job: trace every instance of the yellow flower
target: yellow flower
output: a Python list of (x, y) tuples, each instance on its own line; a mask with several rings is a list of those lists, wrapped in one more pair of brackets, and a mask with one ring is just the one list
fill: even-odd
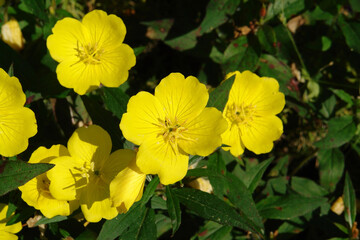
[(4, 70), (0, 68), (0, 140), (0, 154), (8, 157), (13, 156), (22, 152), (28, 147), (28, 139), (37, 133), (37, 127), (34, 112), (28, 108), (24, 107), (26, 99), (25, 94), (23, 93), (21, 85), (19, 81), (16, 77), (10, 77)]
[[(68, 146), (69, 156), (63, 156), (50, 161), (50, 163), (56, 164), (47, 174), (50, 181), (50, 192), (56, 199), (63, 200), (73, 200), (78, 199), (83, 213), (87, 221), (92, 222), (99, 222), (102, 218), (111, 219), (118, 215), (118, 209), (113, 204), (110, 198), (110, 184), (117, 174), (125, 168), (127, 163), (131, 161), (135, 157), (131, 150), (118, 150), (110, 155), (112, 144), (109, 134), (99, 126), (93, 124), (87, 128), (83, 127), (76, 130), (70, 138), (68, 142)], [(133, 194), (131, 192), (126, 194)]]
[(137, 155), (137, 165), (141, 171), (147, 174), (158, 174), (161, 182), (164, 184), (171, 184), (182, 179), (186, 174), (188, 167), (188, 154), (194, 155), (207, 156), (222, 144), (220, 135), (226, 130), (227, 124), (221, 114), (221, 112), (214, 108), (206, 108), (209, 96), (205, 85), (200, 83), (195, 77), (190, 76), (185, 79), (183, 75), (179, 73), (172, 73), (161, 81), (155, 90), (155, 96), (146, 92), (140, 92), (129, 100), (127, 111), (123, 116), (120, 125), (124, 137), (135, 144), (140, 145)]
[(22, 50), (24, 47), (25, 40), (22, 34), (19, 24), (16, 19), (13, 18), (1, 26), (1, 39), (12, 48), (17, 51)]
[[(50, 181), (47, 176), (47, 173), (44, 173), (34, 178), (22, 186), (19, 187), (19, 189), (22, 193), (21, 197), (27, 204), (41, 211), (44, 216), (48, 218), (51, 218), (58, 215), (66, 216), (70, 215), (73, 211), (79, 207), (78, 201), (74, 201), (58, 200), (53, 197), (49, 190)], [(49, 149), (44, 147), (40, 147), (34, 151), (29, 160), (29, 163), (48, 163), (52, 160), (58, 157), (63, 156), (69, 156), (68, 151), (65, 146), (61, 145), (54, 145)]]
[(94, 10), (83, 17), (82, 22), (72, 18), (65, 18), (57, 22), (52, 30), (53, 34), (48, 37), (47, 42), (47, 46), (53, 59), (60, 63), (56, 70), (58, 79), (61, 85), (68, 88), (74, 88), (74, 91), (81, 95), (96, 88), (101, 84), (110, 87), (117, 87), (127, 80), (129, 68), (134, 67), (136, 59), (133, 51), (127, 44), (123, 44), (126, 32), (125, 26), (122, 20), (118, 17), (114, 15), (107, 15), (104, 11), (98, 10)]
[(13, 240), (17, 240), (18, 238), (15, 234), (19, 232), (22, 228), (22, 226), (21, 222), (18, 222), (14, 224), (7, 226), (6, 225), (6, 224), (9, 220), (6, 216), (8, 209), (8, 205), (0, 203), (0, 239)]
[(285, 104), (284, 94), (279, 91), (279, 84), (275, 79), (266, 77), (260, 77), (249, 71), (240, 72), (236, 71), (228, 74), (226, 78), (235, 75), (234, 83), (230, 91), (228, 101), (224, 109), (223, 114), (228, 123), (228, 129), (222, 134), (223, 144), (231, 147), (223, 147), (224, 150), (230, 150), (231, 154), (235, 156), (239, 156), (243, 153), (245, 148), (257, 154), (270, 152), (273, 147), (273, 141), (279, 139), (283, 131), (282, 121), (275, 115), (281, 112)]
[[(136, 201), (140, 200), (142, 196), (143, 192), (144, 185), (146, 177), (146, 174), (142, 173), (136, 165), (136, 152), (129, 150), (120, 151), (114, 152), (124, 156), (119, 156), (119, 159), (122, 159), (121, 164), (124, 165), (120, 168), (122, 169), (110, 183), (110, 196), (114, 206), (116, 206), (119, 213), (126, 213), (133, 204)], [(128, 156), (124, 157), (125, 153)]]

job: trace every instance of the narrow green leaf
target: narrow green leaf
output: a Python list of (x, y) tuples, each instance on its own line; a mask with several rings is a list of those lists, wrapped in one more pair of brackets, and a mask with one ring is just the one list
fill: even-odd
[(112, 240), (116, 238), (125, 232), (131, 225), (135, 223), (143, 213), (146, 209), (145, 206), (144, 206), (139, 203), (135, 203), (126, 214), (120, 214), (116, 217), (110, 220), (108, 220), (104, 223), (97, 239), (98, 240)]
[(240, 228), (246, 231), (250, 231), (260, 233), (261, 229), (250, 225), (249, 222), (251, 222), (246, 216), (240, 215), (231, 207), (223, 201), (213, 195), (203, 192), (199, 190), (187, 188), (183, 188), (179, 189), (174, 189), (173, 191), (175, 195), (179, 198), (180, 202), (184, 205), (191, 211), (203, 218), (217, 222), (224, 225), (235, 226)]
[(228, 99), (229, 92), (232, 86), (235, 79), (235, 75), (232, 75), (232, 76), (224, 81), (209, 94), (209, 98), (208, 102), (207, 107), (214, 107), (218, 109), (219, 111), (223, 111)]
[(265, 218), (274, 219), (290, 219), (296, 217), (301, 216), (318, 208), (323, 204), (327, 202), (327, 198), (310, 198), (304, 197), (300, 195), (294, 194), (282, 196), (270, 196), (262, 200), (256, 205), (258, 209), (261, 216)]
[(155, 176), (146, 187), (142, 197), (141, 201), (140, 201), (143, 206), (149, 201), (154, 194), (155, 191), (160, 181), (158, 176)]
[(135, 56), (139, 56), (146, 48), (146, 46), (141, 46), (137, 47), (133, 49), (134, 51)]
[(120, 239), (127, 240), (155, 240), (157, 236), (156, 235), (155, 213), (153, 209), (149, 208), (146, 208), (142, 213), (142, 214), (138, 216), (137, 220), (131, 224), (127, 231), (123, 233), (120, 237)]
[(349, 107), (353, 106), (354, 102), (351, 95), (344, 91), (345, 90), (339, 89), (334, 89), (330, 88), (330, 89), (335, 95), (348, 104)]
[(351, 230), (352, 228), (356, 218), (356, 197), (354, 188), (349, 174), (347, 173), (346, 172), (345, 179), (344, 191), (343, 193), (344, 199), (345, 213), (344, 211), (346, 223), (347, 221)]
[(352, 116), (348, 115), (336, 118), (332, 118), (328, 123), (328, 132), (326, 136), (322, 139), (314, 144), (316, 146), (320, 148), (326, 149), (335, 148), (339, 147), (346, 143), (350, 141), (355, 134), (356, 130), (356, 126), (354, 120)]
[(303, 0), (275, 0), (274, 2), (269, 4), (265, 18), (266, 21), (269, 20), (279, 14), (284, 13), (285, 17), (288, 18), (293, 15), (301, 11), (305, 8), (305, 1)]
[(264, 161), (259, 164), (255, 167), (251, 168), (250, 171), (246, 172), (247, 177), (246, 180), (248, 181), (244, 181), (244, 183), (247, 187), (252, 194), (258, 185), (265, 171), (272, 161), (274, 159), (272, 158), (269, 159)]
[(26, 163), (22, 161), (6, 161), (0, 160), (0, 196), (5, 194), (10, 191), (15, 189), (35, 177), (47, 171), (53, 167), (53, 164), (46, 164), (42, 163), (32, 164)]
[(277, 50), (276, 47), (277, 42), (276, 35), (273, 29), (273, 28), (268, 25), (262, 25), (259, 29), (256, 34), (257, 34), (258, 38), (262, 48), (271, 54), (275, 54)]
[(51, 223), (60, 222), (68, 219), (68, 217), (66, 216), (56, 216), (52, 218), (49, 218), (51, 219), (45, 217), (40, 219), (40, 220), (36, 222), (35, 226), (38, 226), (42, 224), (47, 224)]
[[(139, 221), (139, 216), (143, 216), (144, 212), (149, 210), (144, 206), (150, 199), (153, 195), (156, 188), (159, 183), (159, 177), (154, 177), (147, 186), (144, 192), (141, 200), (133, 205), (127, 213), (123, 214), (119, 214), (116, 218), (106, 221), (103, 225), (97, 240), (110, 240), (114, 239), (122, 234), (136, 222)], [(150, 221), (152, 217), (149, 215)], [(156, 230), (155, 232), (155, 238), (156, 236)], [(151, 214), (153, 213), (148, 213)]]
[(48, 21), (48, 17), (46, 13), (45, 12), (45, 1), (43, 0), (22, 0), (18, 7), (22, 10), (35, 16), (44, 21)]
[(102, 89), (104, 93), (103, 99), (106, 106), (112, 113), (120, 119), (121, 119), (123, 114), (127, 111), (127, 104), (129, 100), (129, 96), (125, 93), (123, 91), (121, 88), (108, 88), (104, 87)]
[(345, 38), (347, 44), (351, 50), (355, 50), (356, 52), (360, 53), (360, 23), (356, 22), (347, 22), (342, 14), (340, 14), (338, 18), (338, 24)]
[(325, 187), (325, 188), (331, 192), (335, 190), (336, 186), (336, 185), (340, 179), (343, 173), (345, 163), (344, 162), (344, 156), (340, 149), (336, 148), (332, 148), (334, 149), (321, 149), (318, 153), (318, 157), (320, 173), (320, 184)]
[(166, 196), (167, 200), (166, 200), (168, 212), (171, 219), (172, 229), (172, 234), (173, 236), (180, 226), (181, 222), (181, 211), (179, 201), (177, 197), (173, 193), (171, 188), (167, 185), (166, 188)]

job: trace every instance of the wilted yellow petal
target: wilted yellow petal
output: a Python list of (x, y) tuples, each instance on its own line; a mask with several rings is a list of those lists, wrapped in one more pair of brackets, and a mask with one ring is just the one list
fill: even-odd
[(18, 22), (13, 17), (12, 19), (2, 25), (1, 30), (1, 36), (2, 40), (12, 48), (17, 51), (22, 50), (24, 47), (25, 40), (23, 36)]
[(142, 173), (136, 165), (135, 154), (134, 156), (128, 163), (126, 167), (122, 171), (117, 174), (115, 178), (111, 181), (110, 186), (110, 194), (113, 205), (117, 208), (120, 213), (124, 213), (128, 211), (135, 201), (138, 200), (138, 196), (142, 194), (145, 181), (146, 178), (146, 174)]

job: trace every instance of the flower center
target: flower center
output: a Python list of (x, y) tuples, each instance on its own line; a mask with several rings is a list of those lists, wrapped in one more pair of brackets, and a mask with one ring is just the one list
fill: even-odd
[(184, 136), (183, 134), (187, 132), (187, 128), (183, 126), (186, 123), (181, 124), (177, 122), (177, 120), (176, 119), (173, 123), (169, 118), (165, 118), (165, 120), (160, 122), (159, 126), (161, 127), (161, 133), (160, 133), (163, 137), (163, 138), (166, 143), (170, 143), (171, 146), (175, 152), (176, 153), (178, 153), (178, 148), (177, 144), (179, 139), (193, 141), (195, 141), (192, 139)]
[(101, 56), (104, 51), (103, 49), (99, 47), (97, 43), (93, 44), (87, 43), (89, 44), (80, 44), (78, 43), (76, 48), (75, 49), (77, 52), (76, 56), (79, 58), (79, 62), (82, 62), (86, 64), (100, 64), (101, 62)]
[(242, 124), (249, 125), (253, 120), (253, 116), (255, 112), (256, 106), (250, 105), (245, 105), (243, 102), (241, 105), (237, 105), (234, 103), (231, 105), (227, 106), (226, 116), (232, 123), (233, 124), (238, 125), (238, 126)]

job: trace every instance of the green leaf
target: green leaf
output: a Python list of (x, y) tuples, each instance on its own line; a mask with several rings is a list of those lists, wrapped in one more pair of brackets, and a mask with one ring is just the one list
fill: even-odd
[(164, 40), (168, 34), (174, 22), (174, 19), (162, 19), (160, 20), (144, 22), (141, 22), (142, 25), (148, 26), (146, 36), (151, 39), (162, 40)]
[(197, 215), (206, 219), (214, 221), (224, 225), (226, 225), (238, 227), (246, 231), (250, 231), (260, 233), (261, 229), (250, 225), (249, 222), (251, 221), (245, 216), (239, 215), (236, 211), (223, 201), (215, 196), (195, 189), (185, 188), (175, 189), (173, 191), (175, 195), (179, 198), (180, 202)]
[(155, 217), (155, 221), (157, 229), (157, 235), (158, 239), (162, 239), (160, 237), (171, 229), (172, 227), (170, 218), (162, 214), (156, 214)]
[(274, 159), (272, 158), (269, 159), (264, 161), (259, 164), (255, 167), (251, 168), (249, 172), (248, 170), (246, 173), (246, 178), (244, 181), (244, 183), (247, 187), (252, 194), (258, 185), (265, 171), (272, 161)]
[(346, 223), (347, 221), (350, 227), (348, 228), (352, 229), (356, 218), (356, 197), (354, 188), (351, 181), (350, 175), (347, 173), (346, 172), (345, 178), (345, 182), (343, 195), (344, 201), (345, 211), (344, 211)]
[(274, 32), (273, 28), (268, 25), (262, 25), (259, 29), (256, 34), (257, 34), (258, 38), (262, 48), (266, 51), (271, 54), (275, 54), (277, 50), (276, 47), (277, 41), (276, 37), (276, 33)]
[(270, 196), (264, 199), (257, 203), (257, 207), (261, 216), (265, 218), (272, 219), (290, 219), (296, 217), (305, 215), (305, 214), (314, 210), (321, 206), (323, 204), (327, 202), (327, 198), (323, 198), (317, 197), (310, 198), (295, 194), (289, 194), (291, 195), (279, 196)]
[(225, 48), (222, 66), (224, 73), (232, 72), (237, 70), (242, 71), (247, 70), (254, 71), (258, 65), (260, 54), (260, 45), (258, 41), (255, 37), (251, 36), (241, 36), (230, 43), (226, 49)]
[(126, 240), (153, 240), (157, 239), (156, 233), (155, 214), (154, 210), (150, 208), (146, 208), (142, 213), (142, 214), (138, 216), (137, 220), (130, 225), (129, 229), (120, 236), (121, 239)]
[(175, 49), (179, 51), (183, 51), (188, 50), (195, 47), (197, 43), (198, 29), (195, 29), (183, 35), (173, 38), (169, 40), (164, 41), (166, 44)]
[(152, 197), (153, 196), (156, 189), (160, 181), (158, 176), (155, 176), (146, 187), (141, 200), (140, 203), (144, 206)]
[(336, 104), (337, 103), (336, 98), (334, 95), (332, 95), (322, 103), (322, 108), (321, 106), (320, 112), (325, 118), (329, 118), (333, 112)]
[(120, 130), (119, 125), (120, 121), (112, 115), (112, 113), (106, 110), (94, 99), (85, 95), (84, 94), (81, 98), (84, 104), (86, 109), (90, 116), (94, 124), (100, 125), (102, 127), (110, 134), (113, 145), (113, 149), (117, 149), (122, 148), (123, 145), (122, 134)]
[(68, 217), (66, 216), (56, 216), (52, 218), (49, 218), (51, 219), (45, 217), (40, 219), (40, 220), (36, 222), (35, 226), (38, 226), (42, 224), (47, 224), (51, 223), (60, 222), (68, 219)]
[(229, 226), (224, 226), (215, 222), (211, 221), (207, 221), (207, 223), (202, 227), (200, 229), (197, 233), (195, 239), (202, 240), (225, 240), (229, 240), (233, 239), (230, 233), (233, 227)]
[(298, 98), (298, 93), (297, 93), (299, 90), (295, 84), (291, 84), (292, 82), (291, 80), (293, 77), (291, 70), (287, 64), (271, 55), (265, 54), (261, 56), (261, 57), (259, 65), (260, 65), (259, 72), (260, 76), (272, 77), (276, 79), (279, 83), (280, 87), (280, 91), (284, 93), (286, 95)]
[(82, 232), (79, 236), (74, 239), (76, 240), (93, 240), (97, 239), (97, 234), (93, 231), (89, 229), (86, 229), (86, 230)]
[(140, 55), (146, 48), (146, 46), (140, 46), (138, 47), (137, 47), (133, 49), (134, 51), (134, 53), (136, 57)]
[(301, 11), (305, 8), (305, 1), (303, 0), (275, 0), (274, 3), (270, 3), (268, 6), (267, 13), (264, 20), (266, 21), (269, 20), (277, 15), (281, 13), (284, 13), (285, 17), (288, 18), (291, 16), (296, 14)]
[(353, 106), (354, 102), (352, 96), (343, 90), (341, 89), (334, 89), (330, 88), (331, 91), (338, 97), (346, 103), (348, 104), (348, 108), (349, 107)]
[(291, 186), (294, 191), (306, 197), (320, 197), (324, 196), (328, 194), (328, 191), (313, 181), (309, 179), (295, 176), (291, 178)]
[(227, 102), (229, 94), (229, 92), (232, 86), (235, 79), (235, 75), (232, 75), (232, 76), (224, 81), (209, 94), (209, 99), (207, 105), (207, 107), (214, 107), (218, 109), (219, 111), (223, 111), (224, 108)]
[(353, 11), (356, 12), (360, 12), (360, 2), (356, 0), (349, 0), (349, 2)]
[(45, 1), (43, 0), (22, 0), (18, 7), (23, 11), (31, 14), (35, 16), (44, 21), (48, 21), (48, 17), (45, 11)]
[(181, 222), (181, 211), (179, 201), (177, 197), (173, 193), (171, 188), (167, 185), (166, 188), (166, 192), (165, 190), (167, 200), (166, 200), (168, 212), (171, 219), (172, 229), (172, 234), (173, 236), (180, 226)]
[(104, 94), (103, 97), (104, 102), (107, 108), (116, 116), (120, 119), (121, 119), (123, 114), (127, 111), (127, 104), (129, 100), (129, 96), (125, 93), (123, 91), (120, 87), (118, 88), (109, 88), (105, 87), (103, 88), (102, 89)]
[(355, 124), (352, 116), (346, 115), (348, 116), (344, 116), (336, 118), (331, 119), (328, 123), (328, 132), (326, 136), (322, 139), (319, 141), (314, 143), (314, 145), (320, 148), (326, 149), (339, 147), (346, 143), (350, 141), (355, 134), (356, 130), (356, 126)]
[(350, 49), (360, 53), (360, 23), (354, 22), (347, 22), (342, 14), (340, 14), (338, 18), (338, 24), (345, 38), (345, 40)]
[(139, 216), (143, 215), (143, 214), (146, 209), (147, 208), (139, 203), (135, 203), (129, 210), (128, 212), (124, 214), (120, 214), (116, 217), (110, 220), (107, 220), (103, 225), (100, 232), (98, 237), (97, 240), (112, 240), (116, 238), (122, 234), (132, 225), (139, 219)]
[(340, 149), (336, 148), (331, 148), (333, 149), (322, 149), (318, 152), (318, 156), (320, 175), (320, 184), (325, 187), (325, 188), (331, 192), (335, 190), (336, 186), (336, 185), (340, 179), (343, 173), (345, 163), (344, 162), (344, 156)]
[(55, 165), (42, 163), (32, 164), (26, 163), (22, 161), (6, 161), (0, 160), (0, 196), (5, 194), (10, 191), (15, 189), (20, 186), (24, 185), (26, 182), (50, 169)]
[(200, 32), (201, 36), (202, 34), (210, 32), (219, 26), (227, 21), (229, 16), (233, 15), (238, 7), (240, 0), (210, 0), (207, 6), (205, 16), (200, 26)]

